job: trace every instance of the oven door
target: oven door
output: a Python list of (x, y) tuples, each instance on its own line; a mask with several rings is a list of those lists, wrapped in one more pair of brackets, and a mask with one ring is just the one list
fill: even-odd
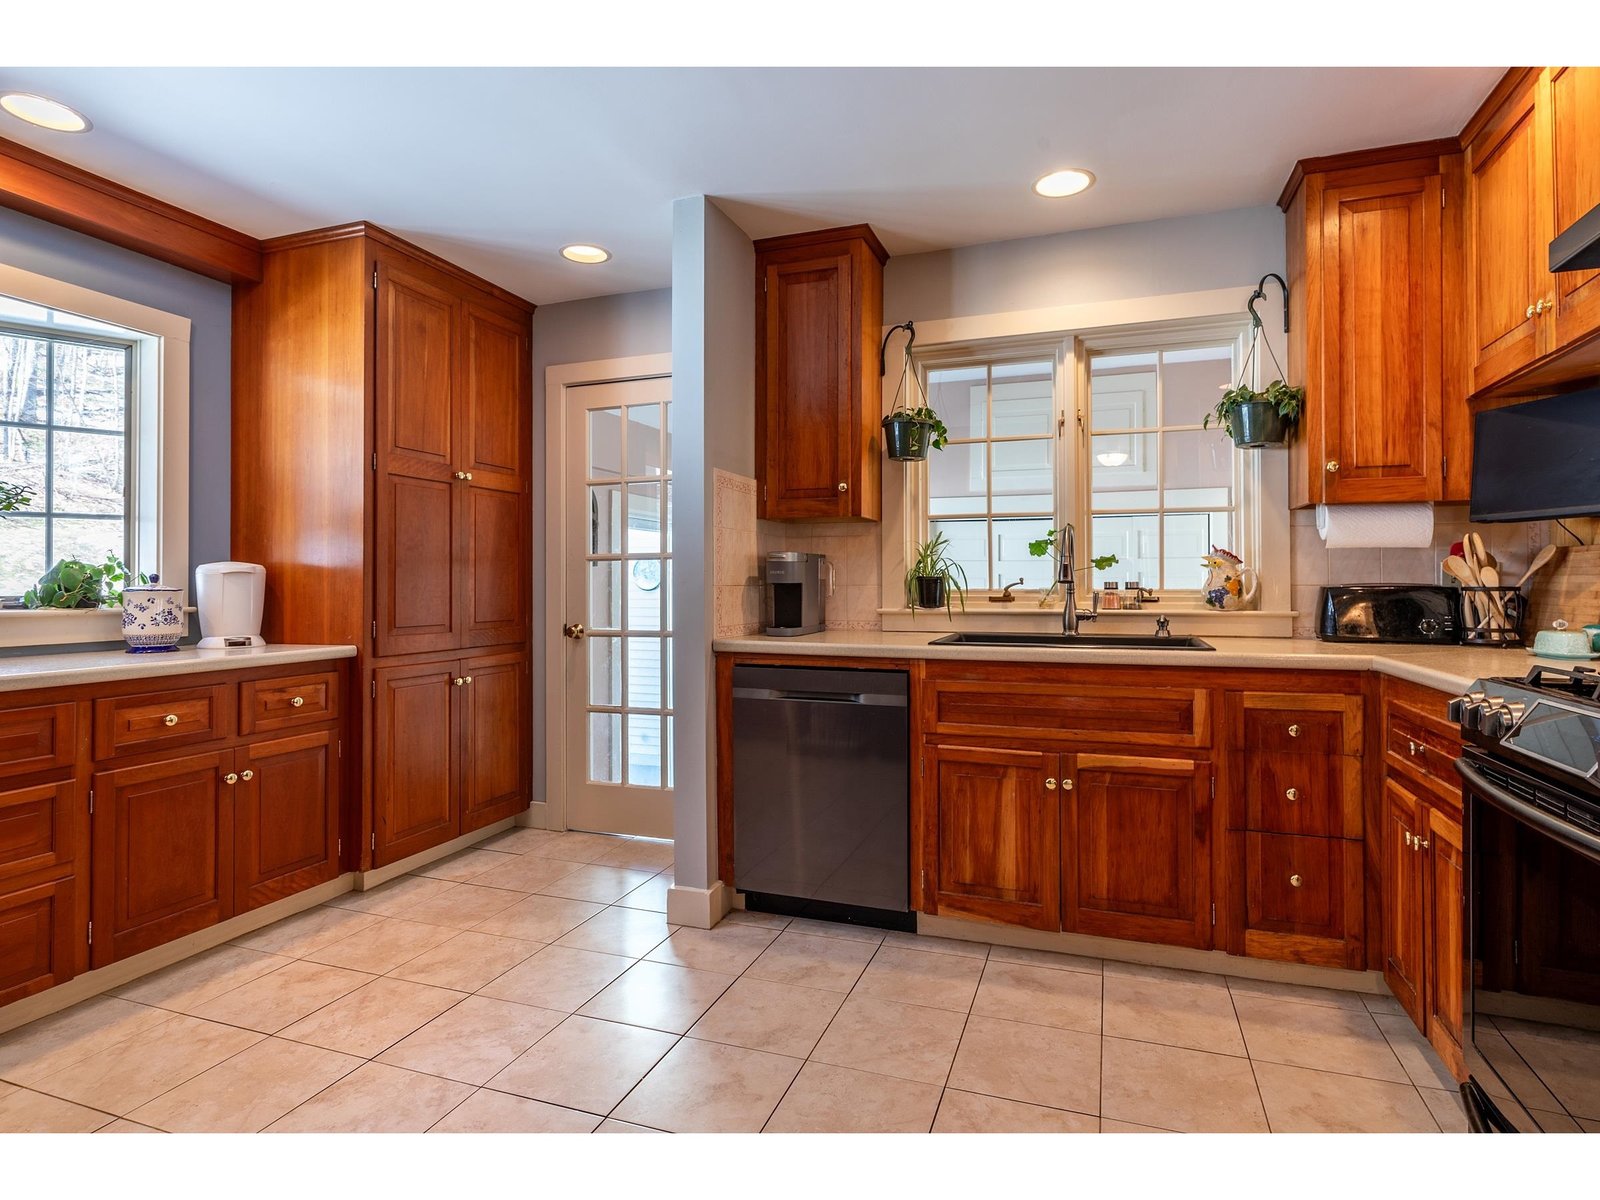
[(1467, 840), (1466, 1028), (1465, 1051), (1470, 1080), (1462, 1089), (1471, 1127), (1478, 1132), (1600, 1132), (1600, 804), (1544, 778), (1510, 768), (1469, 746), (1456, 766), (1462, 778)]

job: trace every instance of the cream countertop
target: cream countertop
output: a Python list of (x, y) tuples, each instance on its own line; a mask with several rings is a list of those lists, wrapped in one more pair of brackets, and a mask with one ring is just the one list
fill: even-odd
[(1209, 651), (983, 646), (935, 646), (928, 644), (950, 630), (923, 633), (836, 631), (791, 638), (752, 636), (718, 639), (712, 644), (716, 652), (853, 657), (882, 657), (1098, 665), (1166, 665), (1176, 667), (1335, 670), (1372, 670), (1447, 692), (1463, 692), (1478, 678), (1493, 676), (1523, 676), (1535, 662), (1564, 668), (1582, 664), (1534, 657), (1521, 648), (1493, 649), (1459, 646), (1371, 645), (1327, 642), (1302, 638), (1247, 638), (1200, 635), (1216, 649)]
[(271, 645), (262, 647), (207, 649), (184, 647), (169, 653), (131, 654), (123, 650), (72, 652), (29, 656), (19, 655), (0, 657), (0, 692), (78, 685), (90, 683), (255, 668), (354, 657), (358, 651), (351, 645)]

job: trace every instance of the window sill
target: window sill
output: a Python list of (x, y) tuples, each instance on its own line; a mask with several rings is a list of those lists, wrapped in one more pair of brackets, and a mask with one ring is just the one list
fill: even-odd
[[(0, 649), (101, 643), (122, 641), (122, 607), (91, 609), (0, 609)], [(190, 607), (185, 609), (185, 638), (189, 632), (188, 616), (197, 610)]]
[[(1286, 610), (1220, 612), (1193, 603), (1147, 605), (1138, 610), (1103, 610), (1087, 628), (1118, 633), (1150, 632), (1158, 615), (1169, 616), (1173, 634), (1250, 637), (1292, 637), (1295, 612)], [(909, 608), (883, 608), (878, 610), (884, 632), (927, 632), (932, 629), (981, 631), (1003, 628), (1015, 631), (1060, 631), (1063, 607), (1057, 602), (1041, 608), (1035, 592), (1032, 598), (1022, 594), (1011, 604), (990, 603), (983, 597), (969, 597), (965, 612), (957, 604), (948, 618), (943, 611), (918, 610), (915, 614)]]

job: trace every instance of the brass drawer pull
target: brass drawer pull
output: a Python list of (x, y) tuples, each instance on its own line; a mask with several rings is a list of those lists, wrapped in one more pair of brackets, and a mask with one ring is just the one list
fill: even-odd
[(290, 702), (293, 707), (298, 708), (303, 706), (305, 702), (303, 697), (297, 695), (292, 698)]
[(1403, 831), (1406, 846), (1410, 847), (1414, 839), (1412, 834), (1408, 831)]
[(179, 721), (179, 717), (175, 714), (166, 714), (163, 719), (163, 723), (168, 727), (172, 727), (177, 725)]
[(223, 780), (224, 784), (233, 785), (237, 783), (239, 778), (237, 774), (232, 772), (230, 772), (224, 775)]
[(1299, 800), (1299, 793), (1297, 788), (1291, 787), (1285, 791), (1285, 798), (1289, 801), (1293, 802)]
[(1289, 877), (1289, 881), (1292, 887), (1299, 888), (1302, 886), (1302, 877), (1298, 874), (1293, 874)]
[(1300, 726), (1297, 724), (1291, 724), (1287, 729), (1288, 735), (1293, 738), (1297, 738), (1300, 734)]

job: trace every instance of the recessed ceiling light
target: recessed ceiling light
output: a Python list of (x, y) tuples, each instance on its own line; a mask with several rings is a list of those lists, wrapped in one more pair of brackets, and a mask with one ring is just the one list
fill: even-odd
[(1087, 170), (1076, 168), (1055, 171), (1045, 175), (1035, 183), (1034, 190), (1041, 196), (1052, 198), (1064, 197), (1080, 193), (1094, 184), (1095, 176)]
[(35, 94), (17, 92), (0, 95), (0, 107), (19, 119), (50, 130), (64, 132), (85, 132), (92, 127), (88, 119), (70, 107), (57, 101)]
[(596, 264), (603, 263), (611, 258), (610, 252), (602, 247), (591, 244), (571, 244), (562, 248), (561, 252), (562, 256), (571, 261), (584, 264)]

